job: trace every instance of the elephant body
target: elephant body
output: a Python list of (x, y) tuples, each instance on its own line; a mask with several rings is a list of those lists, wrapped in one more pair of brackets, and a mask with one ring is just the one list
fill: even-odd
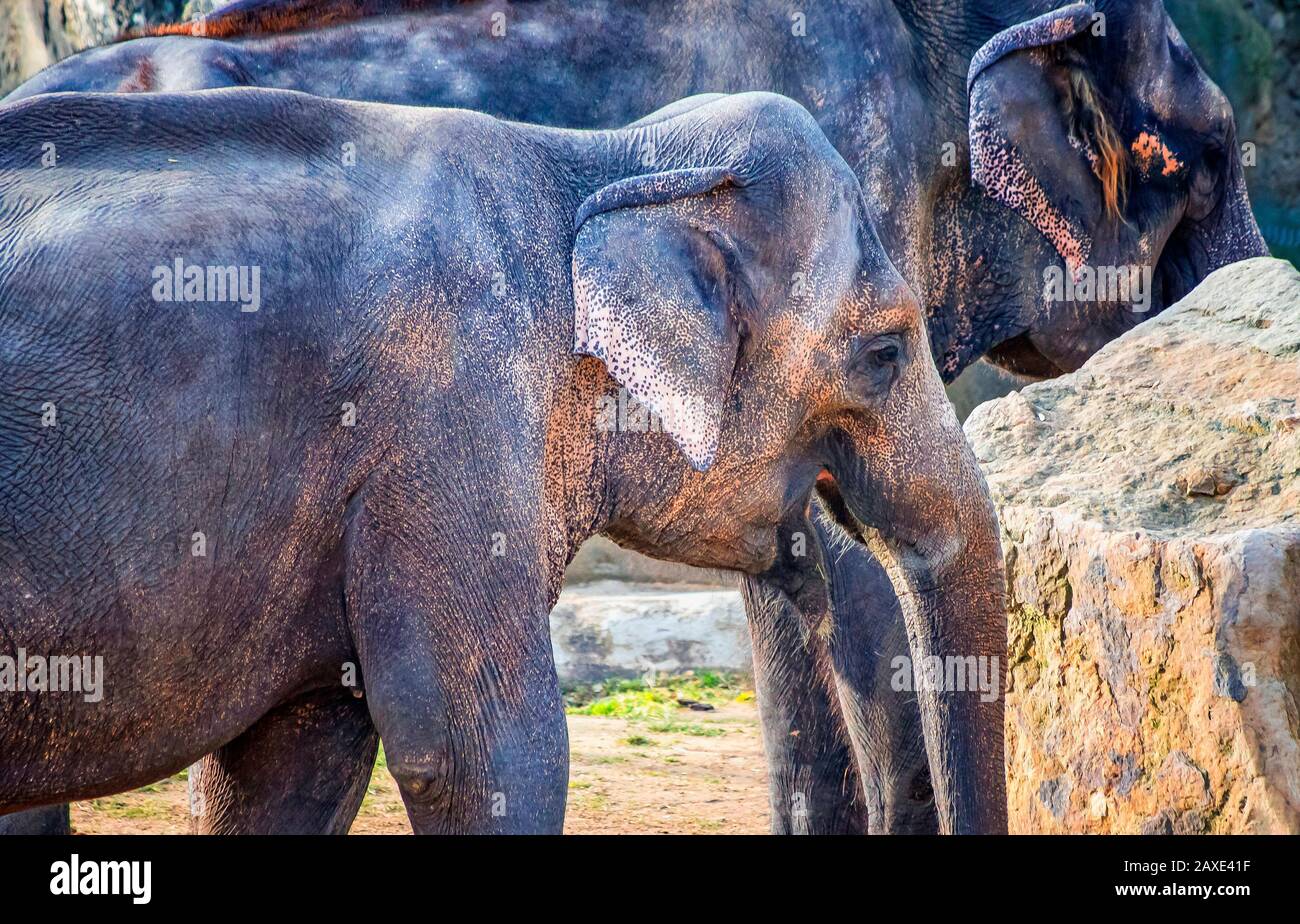
[[(209, 756), (196, 783), (201, 830), (256, 830), (278, 805), (280, 830), (344, 830), (358, 806), (379, 738), (417, 832), (559, 831), (568, 765), (564, 718), (549, 645), (548, 617), (573, 551), (597, 531), (661, 557), (774, 578), (806, 612), (831, 606), (808, 577), (822, 566), (816, 554), (782, 563), (791, 526), (804, 528), (817, 474), (829, 469), (847, 505), (836, 521), (847, 534), (871, 535), (903, 584), (907, 629), (932, 651), (996, 658), (1003, 631), (1001, 557), (989, 498), (929, 358), (922, 313), (872, 231), (855, 178), (802, 107), (770, 93), (698, 100), (616, 132), (575, 132), (520, 125), (462, 111), (367, 105), (248, 87), (192, 94), (55, 94), (0, 108), (0, 198), (11, 206), (0, 220), (0, 340), (6, 348), (0, 478), (3, 607), (9, 641), (34, 656), (85, 655), (103, 659), (102, 697), (31, 689), (0, 704), (0, 809), (9, 811), (123, 791)], [(921, 695), (926, 731), (947, 743), (935, 776), (935, 807), (944, 830), (1005, 830), (999, 702)], [(662, 433), (607, 432), (598, 425), (600, 401), (621, 386), (665, 421)], [(649, 173), (640, 155), (650, 143), (661, 158)], [(791, 300), (785, 280), (799, 277), (808, 291)], [(41, 165), (44, 142), (58, 150), (56, 167)]]
[[(1181, 296), (1218, 265), (1265, 252), (1245, 197), (1230, 107), (1193, 58), (1157, 0), (1088, 4), (1019, 3), (833, 0), (805, 13), (773, 0), (661, 0), (632, 4), (617, 0), (449, 3), (444, 0), (239, 0), (198, 22), (156, 27), (146, 36), (80, 53), (35, 76), (7, 99), (58, 91), (154, 92), (248, 85), (293, 89), (336, 98), (468, 108), (523, 122), (581, 128), (616, 127), (691, 94), (761, 90), (783, 93), (805, 105), (861, 181), (881, 241), (926, 308), (937, 364), (947, 382), (980, 355), (1038, 376), (1074, 368), (1106, 341)], [(1081, 314), (1044, 304), (1042, 267), (1083, 257), (1153, 262), (1161, 285), (1147, 312), (1132, 312), (1105, 300)], [(1069, 201), (1056, 185), (1110, 187), (1116, 174), (1088, 177), (1098, 162), (1098, 123), (1116, 133), (1132, 180), (1125, 218), (1142, 239), (1115, 238), (1100, 207)], [(1004, 143), (1043, 198), (1042, 206), (1008, 203), (999, 180), (1014, 168), (996, 150)], [(1022, 125), (1051, 127), (1039, 149), (994, 133)], [(1059, 91), (1062, 82), (1085, 86), (1087, 98)], [(1150, 151), (1170, 154), (1152, 169)], [(1048, 225), (1068, 227), (1072, 244)]]

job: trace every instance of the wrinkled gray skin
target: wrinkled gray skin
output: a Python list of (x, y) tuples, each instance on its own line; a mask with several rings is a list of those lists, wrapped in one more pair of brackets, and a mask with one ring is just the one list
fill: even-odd
[(757, 694), (762, 706), (773, 832), (778, 834), (859, 833), (928, 834), (938, 831), (925, 747), (914, 693), (893, 688), (891, 660), (909, 650), (902, 612), (889, 577), (881, 565), (844, 531), (819, 502), (811, 510), (812, 538), (821, 561), (835, 562), (830, 624), (819, 624), (797, 606), (768, 579), (746, 579), (742, 587), (751, 622)]
[[(1096, 37), (1088, 7), (1029, 26), (1053, 4), (990, 2), (824, 2), (805, 12), (803, 37), (796, 35), (790, 6), (770, 0), (710, 0), (706, 2), (462, 3), (323, 28), (308, 28), (330, 2), (270, 5), (299, 8), (300, 31), (268, 36), (146, 38), (83, 53), (39, 74), (9, 99), (65, 88), (131, 92), (239, 84), (280, 86), (340, 97), (464, 106), (529, 121), (576, 126), (615, 125), (684, 94), (709, 90), (777, 89), (805, 103), (864, 184), (869, 210), (891, 257), (923, 301), (934, 358), (949, 381), (981, 354), (1014, 371), (1041, 377), (1076, 367), (1098, 347), (1145, 317), (1113, 303), (1048, 304), (1041, 293), (1044, 267), (1064, 264), (1083, 241), (1092, 264), (1155, 263), (1156, 312), (1221, 264), (1265, 252), (1247, 205), (1231, 115), (1225, 100), (1196, 64), (1157, 2), (1101, 3), (1107, 34)], [(1169, 175), (1132, 165), (1123, 224), (1104, 215), (1098, 181), (1088, 165), (1088, 141), (1068, 117), (1068, 66), (1077, 64), (1097, 85), (1125, 145), (1151, 133), (1172, 149), (1183, 168)], [(765, 740), (791, 749), (777, 764), (794, 765), (817, 753), (844, 755), (845, 730), (818, 711), (840, 715), (839, 695), (862, 685), (836, 678), (808, 688), (760, 680)], [(908, 740), (920, 719), (907, 700), (894, 695), (883, 709), (870, 700), (844, 704), (850, 714), (878, 718), (885, 726), (853, 731), (856, 753), (869, 755), (868, 741)], [(779, 788), (772, 791), (775, 830), (855, 831), (853, 810), (795, 820), (787, 815), (792, 804), (830, 805), (837, 797)], [(1001, 182), (1018, 162), (1037, 183), (1051, 208), (1031, 207), (1007, 195)], [(830, 564), (832, 584), (869, 579), (880, 567), (856, 547)], [(771, 665), (805, 660), (797, 675), (822, 677), (828, 656), (814, 635)], [(885, 804), (900, 805), (928, 787), (924, 760), (889, 774), (900, 783)], [(863, 621), (898, 619), (898, 603), (879, 613), (837, 612), (837, 632), (850, 633)], [(210, 36), (260, 4), (243, 0), (207, 22)], [(506, 13), (506, 35), (494, 39), (489, 28), (493, 12)], [(842, 766), (803, 776), (842, 779), (858, 770)], [(871, 675), (876, 666), (836, 660), (850, 675)], [(775, 626), (753, 625), (755, 634), (794, 641)], [(868, 762), (899, 765), (912, 750)], [(876, 816), (872, 830), (894, 830), (892, 819)], [(863, 791), (881, 790), (881, 781), (863, 778)], [(853, 599), (876, 599), (875, 582)], [(807, 718), (801, 728), (785, 724), (790, 715)], [(968, 82), (971, 59), (980, 61), (975, 79)], [(776, 590), (751, 590), (751, 599)]]
[[(560, 831), (566, 798), (567, 740), (546, 619), (574, 550), (594, 532), (667, 559), (774, 578), (804, 614), (830, 611), (811, 576), (826, 566), (816, 550), (778, 567), (790, 528), (804, 527), (814, 480), (828, 469), (843, 501), (835, 521), (889, 561), (915, 648), (926, 654), (999, 655), (1004, 644), (1003, 571), (992, 506), (929, 356), (923, 312), (876, 240), (856, 179), (802, 107), (769, 93), (715, 99), (632, 130), (586, 133), (510, 124), (469, 112), (367, 106), (278, 91), (244, 89), (170, 95), (51, 94), (0, 109), (0, 199), (14, 207), (0, 215), (0, 335), (7, 372), (0, 391), (0, 602), (8, 644), (33, 652), (102, 655), (107, 679), (102, 703), (56, 692), (9, 695), (0, 700), (0, 812), (104, 795), (163, 777), (207, 755), (197, 785), (201, 830), (344, 830), (356, 812), (380, 737), (417, 832)], [(937, 751), (935, 799), (943, 831), (1005, 831), (1001, 701), (923, 695), (922, 714)], [(180, 256), (190, 263), (261, 267), (262, 310), (244, 314), (233, 302), (159, 303), (153, 268)], [(596, 426), (600, 399), (621, 385), (665, 418), (666, 433), (609, 433)], [(59, 149), (58, 168), (40, 165), (43, 142)], [(338, 155), (347, 142), (366, 155), (348, 167)], [(345, 685), (349, 665), (359, 668), (361, 698)], [(58, 407), (57, 424), (42, 427), (42, 402)], [(659, 152), (652, 173), (641, 162), (647, 141)]]

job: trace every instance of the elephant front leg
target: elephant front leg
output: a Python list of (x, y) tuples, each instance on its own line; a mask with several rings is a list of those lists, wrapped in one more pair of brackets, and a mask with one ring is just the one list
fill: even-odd
[[(494, 555), (492, 537), (453, 536), (423, 526), (391, 533), (381, 518), (362, 513), (350, 527), (347, 602), (349, 624), (360, 656), (368, 707), (416, 833), (561, 833), (569, 778), (567, 729), (551, 651), (547, 608), (540, 599), (528, 556), (506, 545), (504, 555)], [(412, 535), (440, 535), (439, 541), (411, 542)]]
[(745, 577), (742, 588), (751, 630), (756, 688), (769, 775), (771, 829), (773, 834), (865, 834), (869, 829), (859, 776), (832, 690), (825, 643), (815, 635), (789, 597), (758, 578)]
[(234, 740), (193, 766), (190, 772), (191, 830), (204, 834), (346, 834), (363, 800), (375, 761), (378, 739), (364, 702), (353, 694), (360, 687), (313, 691), (278, 707)]
[(384, 744), (388, 767), (397, 782), (415, 833), (560, 833), (563, 827), (568, 775), (567, 727), (549, 650), (549, 638), (526, 622), (545, 624), (546, 614), (533, 611), (529, 620), (501, 610), (457, 609), (453, 619), (392, 600), (357, 614), (368, 705)]

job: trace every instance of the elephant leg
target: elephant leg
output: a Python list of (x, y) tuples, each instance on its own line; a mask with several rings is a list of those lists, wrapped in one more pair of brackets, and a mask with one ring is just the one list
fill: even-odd
[(415, 833), (561, 833), (569, 780), (567, 728), (545, 628), (545, 612), (532, 613), (535, 629), (503, 612), (481, 613), (465, 608), (459, 625), (439, 620), (436, 639), (420, 626), (429, 616), (418, 608), (391, 605), (391, 610), (366, 610), (360, 644), (367, 700), (385, 749), (389, 769), (397, 783)]
[(375, 761), (378, 739), (364, 702), (345, 687), (309, 692), (273, 710), (241, 735), (194, 765), (190, 772), (191, 824), (197, 834), (346, 834), (363, 800)]
[[(367, 703), (415, 833), (561, 833), (569, 780), (567, 727), (551, 649), (547, 604), (540, 589), (536, 550), (528, 547), (531, 534), (522, 529), (502, 536), (503, 556), (491, 555), (488, 536), (468, 535), (478, 524), (429, 523), (424, 517), (434, 503), (409, 503), (406, 490), (380, 485), (356, 503), (360, 508), (349, 526), (346, 601), (348, 623), (359, 654)], [(409, 536), (437, 536), (437, 541), (413, 543)], [(470, 558), (472, 549), (485, 549), (482, 559)], [(415, 523), (406, 521), (408, 511), (421, 516)], [(497, 515), (478, 512), (490, 523)], [(372, 515), (369, 504), (384, 505)]]
[(746, 577), (741, 586), (751, 629), (756, 690), (768, 769), (772, 834), (865, 834), (868, 829), (868, 818), (858, 774), (831, 683), (827, 648), (787, 596), (758, 578)]
[(70, 816), (70, 808), (68, 804), (61, 804), (31, 809), (0, 816), (0, 836), (15, 835), (71, 835)]

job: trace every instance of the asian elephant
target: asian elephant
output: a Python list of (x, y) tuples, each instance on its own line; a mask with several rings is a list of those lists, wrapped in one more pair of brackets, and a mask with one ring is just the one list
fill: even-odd
[[(61, 90), (140, 92), (238, 85), (281, 87), (335, 97), (467, 107), (515, 119), (576, 127), (609, 127), (689, 93), (748, 90), (779, 91), (805, 104), (861, 181), (867, 206), (886, 250), (922, 302), (932, 353), (946, 382), (979, 357), (1039, 378), (1075, 368), (1103, 343), (1171, 303), (1219, 265), (1266, 252), (1247, 203), (1232, 115), (1222, 95), (1201, 71), (1157, 0), (1069, 5), (985, 0), (826, 0), (802, 12), (776, 0), (449, 2), (441, 0), (239, 0), (199, 23), (159, 27), (150, 35), (74, 56), (30, 80), (8, 99)], [(790, 603), (750, 612), (755, 633), (797, 647), (756, 665), (822, 678), (810, 687), (759, 681), (766, 739), (787, 752), (776, 763), (800, 767), (815, 753), (823, 767), (778, 778), (844, 779), (860, 773), (853, 761), (832, 773), (828, 755), (876, 754), (881, 742), (913, 735), (920, 718), (906, 696), (875, 703), (853, 679), (880, 669), (843, 650), (832, 660), (820, 637), (756, 624)], [(1052, 297), (1046, 279), (1129, 265), (1151, 268), (1140, 305), (1109, 297), (1073, 302)], [(856, 544), (827, 563), (832, 586), (881, 570)], [(868, 613), (857, 602), (833, 616), (838, 637), (850, 637), (864, 620), (899, 619), (896, 600)], [(928, 790), (924, 760), (895, 778), (890, 805)], [(840, 795), (839, 786), (825, 795), (774, 788), (773, 806), (828, 805)], [(856, 830), (862, 814), (848, 808), (811, 819), (805, 830)], [(784, 717), (817, 715), (794, 735), (779, 730)], [(884, 727), (846, 728), (844, 714), (876, 717)], [(778, 593), (747, 582), (751, 602)], [(860, 789), (881, 791), (882, 780), (862, 778)], [(851, 595), (853, 601), (882, 599), (868, 591)], [(791, 830), (790, 819), (777, 815), (773, 827)], [(879, 818), (872, 830), (892, 830)]]
[[(805, 527), (815, 482), (844, 538), (869, 543), (896, 583), (914, 650), (939, 658), (999, 660), (1004, 643), (1003, 573), (993, 508), (930, 357), (923, 310), (877, 240), (857, 179), (802, 106), (778, 95), (755, 92), (693, 102), (629, 130), (572, 131), (509, 123), (473, 112), (356, 104), (285, 91), (247, 88), (183, 94), (52, 94), (0, 107), (0, 334), (6, 374), (0, 385), (0, 601), (6, 637), (31, 677), (49, 658), (103, 659), (98, 697), (40, 684), (0, 698), (0, 810), (11, 811), (131, 789), (202, 758), (199, 811), (206, 830), (256, 830), (278, 812), (278, 830), (337, 831), (352, 820), (380, 738), (417, 832), (560, 831), (566, 802), (567, 736), (546, 623), (569, 558), (592, 533), (683, 563), (766, 576), (806, 614), (829, 612), (817, 543), (793, 559), (782, 545), (792, 525)], [(944, 832), (1005, 831), (1001, 700), (926, 688), (917, 692), (932, 758), (937, 817)], [(602, 399), (621, 387), (661, 417), (663, 432), (622, 432), (598, 425)]]

